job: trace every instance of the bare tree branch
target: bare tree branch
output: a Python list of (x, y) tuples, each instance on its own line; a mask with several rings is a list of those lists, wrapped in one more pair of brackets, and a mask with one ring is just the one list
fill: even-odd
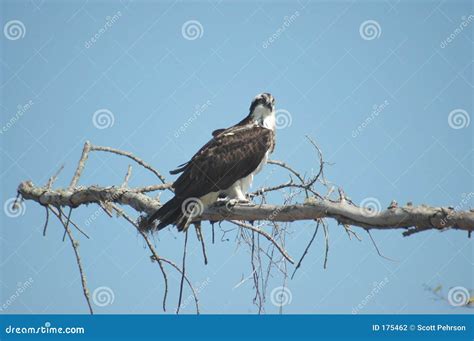
[[(395, 207), (379, 212), (375, 212), (355, 205), (346, 201), (336, 201), (318, 198), (311, 198), (306, 203), (280, 206), (276, 205), (237, 205), (231, 208), (223, 206), (214, 206), (205, 211), (197, 220), (221, 221), (225, 220), (250, 221), (272, 221), (289, 222), (303, 220), (314, 220), (322, 218), (332, 218), (340, 223), (370, 229), (406, 229), (405, 235), (410, 235), (415, 232), (433, 229), (443, 230), (447, 228), (469, 231), (474, 231), (474, 211), (458, 211), (448, 207), (413, 206)], [(30, 180), (19, 184), (18, 193), (26, 200), (33, 200), (42, 205), (50, 205), (56, 207), (76, 207), (83, 205), (108, 201), (122, 205), (128, 205), (140, 213), (151, 214), (160, 207), (160, 203), (154, 199), (133, 189), (114, 187), (101, 187), (97, 186), (79, 187), (68, 190), (61, 189), (53, 190), (43, 187), (37, 187)]]
[[(250, 247), (251, 255), (252, 275), (255, 293), (254, 300), (259, 313), (264, 312), (264, 307), (267, 285), (272, 269), (277, 269), (283, 277), (283, 286), (286, 286), (288, 276), (287, 265), (295, 263), (286, 250), (285, 241), (289, 232), (287, 228), (291, 222), (308, 220), (318, 222), (316, 228), (293, 272), (293, 276), (307, 254), (315, 238), (320, 223), (324, 229), (325, 247), (324, 269), (327, 265), (329, 246), (329, 227), (325, 218), (333, 219), (345, 229), (349, 236), (353, 235), (360, 240), (358, 236), (350, 227), (355, 226), (367, 231), (379, 256), (383, 256), (369, 230), (404, 229), (403, 235), (407, 236), (432, 229), (441, 231), (451, 229), (467, 231), (469, 237), (474, 228), (474, 210), (463, 210), (467, 202), (466, 198), (457, 208), (447, 207), (414, 206), (410, 202), (405, 206), (400, 206), (393, 200), (386, 210), (379, 212), (355, 205), (345, 194), (342, 188), (337, 188), (326, 181), (324, 173), (324, 162), (322, 151), (311, 138), (307, 137), (316, 152), (319, 169), (317, 173), (308, 177), (283, 161), (271, 160), (267, 162), (288, 171), (290, 181), (258, 189), (249, 195), (261, 204), (251, 204), (231, 206), (219, 204), (210, 207), (194, 220), (197, 237), (201, 244), (205, 264), (207, 264), (206, 248), (200, 223), (207, 220), (212, 223), (212, 240), (214, 244), (214, 222), (227, 221), (237, 226), (237, 244), (242, 242)], [(64, 228), (74, 250), (82, 282), (83, 292), (91, 314), (92, 309), (81, 259), (79, 255), (78, 244), (73, 236), (70, 226), (74, 227), (88, 238), (87, 234), (71, 220), (72, 209), (91, 204), (98, 204), (109, 217), (113, 217), (113, 211), (133, 225), (144, 239), (152, 255), (152, 260), (157, 262), (164, 279), (164, 292), (162, 306), (165, 312), (169, 284), (164, 264), (168, 264), (181, 274), (177, 312), (183, 307), (183, 284), (187, 284), (192, 292), (198, 315), (199, 309), (197, 293), (187, 275), (185, 270), (188, 235), (186, 233), (181, 269), (172, 261), (158, 255), (145, 226), (148, 217), (162, 206), (156, 195), (152, 197), (146, 193), (166, 190), (173, 191), (172, 183), (167, 183), (161, 173), (144, 161), (129, 152), (102, 146), (96, 146), (87, 141), (84, 145), (82, 153), (73, 177), (67, 188), (52, 189), (53, 185), (62, 167), (51, 177), (45, 186), (36, 186), (30, 181), (24, 181), (18, 186), (15, 208), (18, 200), (31, 200), (47, 208), (43, 234), (46, 234), (50, 211), (56, 216)], [(157, 176), (161, 184), (154, 184), (142, 187), (130, 188), (128, 184), (132, 174), (132, 168), (129, 164), (123, 183), (117, 186), (77, 186), (85, 167), (89, 154), (95, 151), (107, 152), (126, 157), (134, 161)], [(283, 193), (282, 205), (267, 205), (266, 193), (271, 191)], [(135, 220), (125, 212), (122, 206), (128, 206), (141, 215)], [(317, 184), (322, 184), (327, 194), (321, 195), (315, 188)], [(225, 230), (221, 227), (223, 240), (229, 230)], [(63, 214), (63, 208), (70, 208), (67, 216)], [(339, 194), (337, 199), (333, 199), (336, 188)], [(263, 243), (264, 239), (259, 236), (265, 237), (270, 243)], [(468, 199), (474, 198), (474, 193), (470, 193)], [(297, 198), (305, 201), (297, 204)]]

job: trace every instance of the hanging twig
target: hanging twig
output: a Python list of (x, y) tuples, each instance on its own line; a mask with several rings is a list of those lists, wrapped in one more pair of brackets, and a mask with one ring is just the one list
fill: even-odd
[(124, 212), (121, 208), (114, 204), (112, 204), (112, 208), (116, 210), (117, 213), (126, 219), (129, 223), (133, 225), (142, 236), (145, 240), (145, 241), (159, 267), (163, 276), (165, 286), (164, 291), (164, 295), (162, 303), (163, 311), (166, 311), (166, 304), (168, 292), (168, 279), (162, 263), (165, 260), (159, 257), (155, 249), (146, 234), (140, 230), (136, 222)]
[(200, 241), (203, 255), (204, 260), (204, 264), (207, 265), (208, 263), (207, 253), (206, 252), (205, 241), (202, 233), (201, 224), (200, 222), (194, 224), (197, 237), (198, 241)]
[(46, 236), (46, 232), (49, 222), (49, 210), (47, 206), (45, 206), (46, 217), (45, 220), (43, 231), (43, 236)]
[(377, 252), (379, 256), (386, 259), (390, 261), (396, 262), (396, 260), (390, 258), (383, 255), (380, 251), (373, 237), (372, 236), (371, 232), (367, 229), (366, 231), (368, 234), (371, 240), (373, 245)]
[(292, 264), (294, 264), (294, 261), (280, 245), (266, 232), (265, 231), (248, 224), (238, 221), (230, 220), (231, 223), (245, 228), (258, 233), (265, 237), (268, 240), (275, 245), (275, 246), (283, 256), (286, 260), (287, 260)]
[[(63, 215), (62, 210), (58, 209), (58, 212), (55, 211), (54, 206), (48, 205), (47, 206), (52, 213), (62, 222), (63, 222), (62, 217)], [(89, 235), (83, 231), (80, 227), (71, 220), (70, 219), (70, 224), (75, 227), (74, 228), (88, 239), (90, 239)]]
[(325, 237), (325, 255), (324, 264), (323, 268), (326, 269), (328, 257), (329, 247), (329, 233), (328, 228), (324, 220), (321, 220), (321, 224), (323, 225), (323, 229)]
[[(70, 208), (69, 211), (66, 221), (66, 227), (69, 227), (70, 218), (72, 213), (72, 208)], [(67, 229), (65, 229), (63, 236), (63, 243), (65, 240)], [(60, 208), (59, 209), (60, 211)]]
[(255, 295), (253, 300), (254, 304), (256, 304), (258, 308), (258, 313), (261, 314), (263, 306), (263, 303), (259, 287), (259, 276), (256, 265), (255, 264), (255, 231), (252, 231), (251, 234), (251, 244), (250, 242), (251, 248), (251, 259), (252, 275), (255, 291)]
[(310, 240), (307, 246), (306, 247), (304, 252), (302, 256), (298, 262), (296, 267), (295, 268), (291, 277), (291, 279), (293, 279), (296, 272), (300, 267), (302, 262), (313, 242), (317, 234), (319, 227), (320, 224), (320, 220), (317, 220), (317, 222), (316, 227)]
[(86, 278), (83, 268), (80, 256), (78, 249), (79, 248), (79, 244), (74, 238), (71, 232), (67, 223), (65, 223), (61, 218), (60, 221), (62, 223), (71, 243), (72, 248), (73, 248), (80, 275), (83, 292), (85, 298), (91, 315), (92, 313), (93, 315), (93, 311), (90, 300), (90, 296), (89, 291), (87, 287)]
[(186, 272), (185, 268), (186, 262), (187, 244), (188, 236), (188, 230), (186, 230), (185, 235), (183, 252), (182, 269), (182, 275), (180, 283), (179, 297), (178, 304), (176, 312), (176, 314), (179, 314), (179, 311), (181, 306), (183, 290), (185, 273)]

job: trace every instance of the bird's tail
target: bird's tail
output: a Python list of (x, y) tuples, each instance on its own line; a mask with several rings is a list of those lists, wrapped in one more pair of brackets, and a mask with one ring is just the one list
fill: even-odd
[[(161, 207), (148, 218), (145, 224), (141, 224), (144, 230), (148, 232), (155, 230), (159, 231), (160, 230), (171, 224), (177, 226), (178, 231), (186, 231), (193, 219), (202, 213), (203, 209), (202, 203), (198, 199), (194, 198), (183, 199), (175, 196)], [(153, 224), (156, 219), (159, 222), (155, 229), (154, 224)]]
[[(161, 207), (148, 218), (146, 223), (144, 229), (148, 231), (155, 230), (160, 230), (171, 224), (175, 225), (182, 219), (183, 215), (182, 209), (181, 207), (184, 200), (175, 196)], [(156, 219), (160, 222), (158, 224), (155, 229), (153, 223)]]

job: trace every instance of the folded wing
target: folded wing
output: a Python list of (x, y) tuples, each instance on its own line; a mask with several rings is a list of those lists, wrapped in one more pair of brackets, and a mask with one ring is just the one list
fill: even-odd
[(273, 143), (273, 131), (254, 124), (250, 124), (243, 126), (237, 126), (220, 132), (196, 153), (191, 160), (180, 168), (174, 171), (175, 173), (182, 172), (181, 176), (174, 182), (175, 195), (179, 197), (200, 197), (210, 192), (215, 192), (229, 188), (234, 182), (245, 177), (254, 171), (258, 167), (268, 150), (272, 149)]

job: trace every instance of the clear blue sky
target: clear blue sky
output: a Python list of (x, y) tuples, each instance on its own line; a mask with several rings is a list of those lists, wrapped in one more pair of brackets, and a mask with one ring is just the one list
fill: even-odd
[[(308, 173), (318, 166), (305, 134), (315, 139), (332, 165), (326, 168), (326, 177), (342, 187), (356, 204), (373, 196), (386, 208), (393, 198), (402, 203), (456, 206), (473, 190), (473, 126), (462, 119), (473, 119), (473, 40), (472, 1), (339, 1), (335, 2), (295, 1), (265, 2), (77, 1), (1, 1), (0, 10), (0, 102), (2, 131), (0, 138), (2, 205), (16, 194), (17, 184), (26, 179), (42, 186), (61, 164), (66, 165), (55, 186), (68, 185), (85, 141), (131, 151), (165, 173), (184, 162), (209, 138), (212, 130), (230, 125), (246, 115), (251, 99), (260, 92), (272, 92), (278, 107), (291, 113), (291, 125), (278, 131), (275, 159), (283, 160)], [(356, 228), (363, 241), (349, 240), (342, 227), (330, 220), (330, 247), (328, 268), (323, 270), (324, 242), (320, 233), (294, 280), (287, 282), (293, 298), (283, 311), (287, 313), (349, 313), (371, 293), (376, 282), (387, 281), (383, 288), (363, 305), (360, 313), (469, 313), (467, 308), (454, 308), (425, 291), (423, 285), (443, 285), (443, 295), (452, 286), (473, 287), (473, 243), (460, 231), (420, 233), (404, 239), (400, 231), (372, 232), (382, 252), (396, 262), (378, 257), (366, 233)], [(32, 202), (26, 202), (24, 215), (14, 218), (1, 211), (0, 250), (0, 304), (4, 304), (29, 277), (33, 283), (4, 309), (3, 313), (87, 313), (74, 256), (69, 244), (62, 242), (63, 227), (51, 219), (47, 237), (41, 237), (45, 210)], [(91, 234), (91, 240), (80, 239), (80, 249), (91, 292), (104, 285), (114, 292), (114, 303), (94, 309), (100, 313), (160, 313), (163, 283), (155, 264), (151, 263), (143, 241), (126, 221), (109, 217), (91, 205), (73, 212), (73, 219)], [(251, 280), (234, 289), (235, 285), (251, 274), (249, 249), (235, 244), (233, 231), (224, 242), (219, 231), (216, 244), (207, 243), (209, 264), (204, 267), (198, 242), (191, 233), (188, 272), (194, 284), (210, 279), (199, 296), (203, 313), (255, 313)], [(92, 154), (80, 184), (120, 185), (129, 162), (112, 155)], [(180, 262), (183, 236), (170, 229), (155, 237), (160, 254)], [(298, 259), (313, 231), (312, 223), (293, 223), (288, 252)], [(254, 188), (286, 182), (285, 174), (269, 166), (255, 179)], [(156, 184), (156, 178), (134, 165), (130, 186)], [(113, 126), (97, 130), (92, 115), (102, 108), (113, 114)], [(179, 277), (170, 270), (170, 308), (175, 306)], [(270, 279), (266, 312), (279, 312), (269, 299), (270, 291), (281, 284), (281, 276)], [(183, 35), (182, 26), (190, 20), (198, 21), (196, 37), (192, 29)], [(201, 114), (195, 115), (196, 106), (211, 103)], [(211, 231), (207, 222), (203, 228), (208, 240)], [(374, 114), (373, 107), (384, 104), (383, 110)], [(29, 107), (17, 115), (18, 105)], [(458, 120), (447, 121), (452, 111)], [(463, 208), (474, 207), (472, 199)], [(193, 313), (191, 304), (183, 312)]]

